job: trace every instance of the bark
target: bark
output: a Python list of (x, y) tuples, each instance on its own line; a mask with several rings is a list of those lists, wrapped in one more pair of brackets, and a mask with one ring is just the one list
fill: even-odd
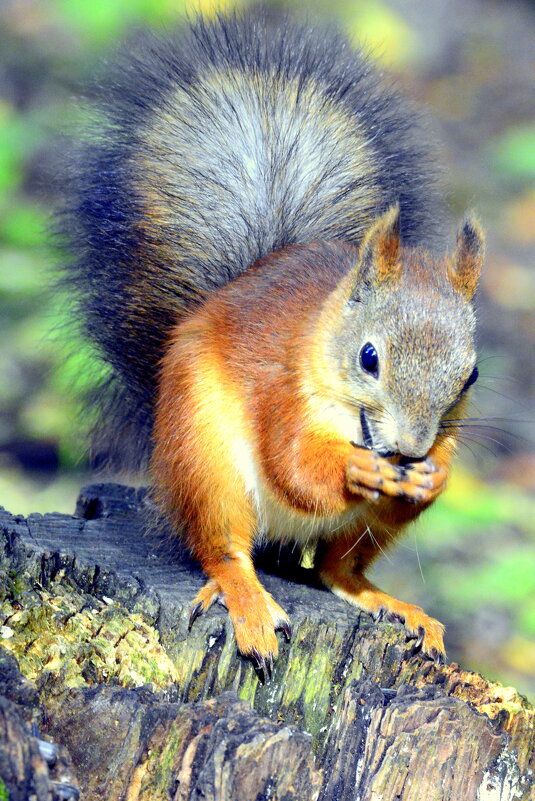
[[(74, 517), (56, 514), (20, 518), (0, 511), (0, 634), (4, 650), (0, 674), (0, 798), (75, 799), (98, 801), (268, 801), (520, 801), (533, 798), (535, 712), (519, 694), (451, 664), (441, 668), (412, 653), (399, 626), (378, 623), (316, 586), (291, 553), (271, 555), (293, 578), (262, 573), (262, 581), (291, 617), (295, 632), (290, 643), (283, 643), (272, 681), (262, 687), (251, 665), (237, 655), (231, 627), (224, 610), (216, 606), (188, 631), (189, 604), (204, 580), (199, 570), (155, 522), (145, 491), (115, 485), (95, 485), (82, 491)], [(45, 741), (56, 743), (52, 757)]]

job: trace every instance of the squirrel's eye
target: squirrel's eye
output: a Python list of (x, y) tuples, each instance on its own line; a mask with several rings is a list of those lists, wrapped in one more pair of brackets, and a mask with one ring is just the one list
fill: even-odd
[(363, 369), (377, 378), (379, 362), (377, 353), (374, 347), (371, 343), (366, 343), (363, 347), (360, 353), (360, 362)]
[(465, 390), (469, 388), (472, 384), (474, 384), (478, 377), (479, 373), (477, 366), (475, 366), (473, 370), (465, 384), (463, 389)]

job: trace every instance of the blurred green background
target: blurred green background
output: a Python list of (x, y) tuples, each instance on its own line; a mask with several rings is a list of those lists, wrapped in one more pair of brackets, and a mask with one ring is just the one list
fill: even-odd
[[(388, 0), (318, 0), (306, 3), (296, 1), (284, 4), (314, 18), (337, 20), (352, 38), (363, 40), (409, 95), (427, 106), (432, 130), (440, 144), (444, 189), (453, 221), (475, 206), (488, 232), (488, 257), (478, 302), (481, 377), (474, 395), (473, 413), (478, 416), (506, 418), (467, 434), (448, 492), (373, 571), (381, 586), (399, 597), (419, 603), (446, 624), (448, 657), (535, 697), (535, 462), (533, 438), (535, 276), (531, 266), (535, 252), (535, 83), (534, 3), (479, 0)], [(62, 137), (74, 131), (80, 115), (75, 88), (132, 27), (148, 25), (162, 31), (196, 11), (213, 14), (215, 3), (198, 0), (193, 4), (174, 0), (3, 0), (0, 6), (0, 502), (13, 513), (72, 511), (80, 485), (90, 482), (77, 396), (93, 360), (85, 344), (68, 340), (76, 358), (66, 361), (60, 328), (65, 319), (64, 305), (47, 290), (56, 257), (46, 230), (57, 195), (56, 175), (63, 155)], [(219, 2), (218, 8), (244, 7), (246, 2)]]

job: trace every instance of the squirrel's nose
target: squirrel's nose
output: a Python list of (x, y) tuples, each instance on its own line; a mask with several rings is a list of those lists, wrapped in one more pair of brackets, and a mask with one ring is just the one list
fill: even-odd
[(425, 456), (432, 446), (436, 435), (426, 427), (415, 431), (400, 433), (396, 442), (396, 449), (402, 456), (410, 458), (421, 458)]
[(424, 457), (428, 452), (429, 448), (424, 448), (410, 447), (403, 445), (399, 445), (397, 449), (400, 454), (404, 457), (410, 459), (419, 459)]

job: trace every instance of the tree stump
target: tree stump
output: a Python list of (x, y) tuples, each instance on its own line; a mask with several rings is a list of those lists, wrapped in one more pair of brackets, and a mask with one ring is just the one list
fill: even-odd
[(279, 558), (281, 575), (262, 573), (261, 581), (291, 616), (294, 632), (291, 642), (282, 644), (272, 680), (262, 686), (251, 664), (239, 657), (226, 611), (215, 606), (188, 631), (189, 605), (204, 580), (196, 565), (156, 526), (146, 525), (151, 506), (145, 491), (116, 485), (95, 485), (82, 490), (75, 515), (31, 515), (26, 519), (0, 511), (0, 696), (0, 800), (165, 801), (503, 801), (533, 800), (533, 774), (535, 767), (535, 710), (511, 688), (504, 688), (454, 664), (440, 667), (412, 653), (400, 626), (377, 622), (317, 586), (288, 551)]

